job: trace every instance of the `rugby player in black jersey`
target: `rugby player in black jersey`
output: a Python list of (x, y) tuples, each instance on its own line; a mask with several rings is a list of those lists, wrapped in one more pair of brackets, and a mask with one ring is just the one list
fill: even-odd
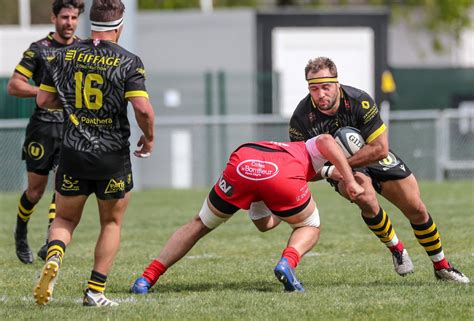
[(145, 69), (139, 57), (117, 45), (123, 26), (125, 8), (121, 0), (94, 0), (90, 12), (91, 38), (58, 51), (50, 60), (37, 96), (37, 104), (43, 108), (63, 108), (65, 120), (60, 159), (56, 177), (57, 205), (57, 216), (50, 229), (46, 262), (34, 290), (35, 303), (43, 305), (51, 300), (53, 288), (65, 251), (80, 220), (85, 202), (90, 194), (94, 193), (97, 197), (101, 228), (94, 255), (94, 264), (83, 301), (84, 306), (114, 306), (118, 304), (104, 297), (107, 277), (120, 244), (120, 235), (122, 220), (127, 207), (133, 183), (129, 146), (130, 128), (127, 112), (128, 101), (132, 104), (137, 122), (143, 133), (138, 142), (139, 149), (133, 153), (138, 157), (147, 157), (152, 151), (154, 140), (154, 113), (145, 86)]
[[(19, 200), (15, 234), (16, 254), (22, 263), (33, 263), (33, 254), (29, 246), (27, 238), (27, 225), (36, 205), (43, 195), (47, 185), (49, 172), (57, 166), (62, 135), (62, 129), (63, 117), (62, 112), (42, 109), (36, 107), (29, 121), (26, 131), (26, 136), (23, 146), (22, 157), (26, 162), (28, 186)], [(36, 97), (43, 75), (45, 59), (57, 49), (71, 44), (78, 40), (74, 35), (77, 25), (79, 16), (84, 10), (84, 0), (55, 0), (52, 5), (52, 13), (51, 20), (55, 27), (55, 32), (51, 32), (44, 38), (32, 43), (29, 48), (25, 51), (21, 60), (8, 83), (7, 90), (9, 94), (18, 97)], [(56, 206), (54, 193), (49, 209), (49, 220), (48, 229), (55, 217)], [(38, 254), (44, 261), (46, 257), (47, 239), (45, 244), (41, 247)], [(29, 78), (33, 78), (34, 86), (28, 82)]]
[[(319, 134), (328, 133), (333, 135), (338, 128), (349, 126), (359, 129), (366, 143), (358, 152), (348, 159), (350, 165), (356, 172), (356, 179), (364, 188), (365, 192), (354, 201), (361, 210), (362, 217), (369, 228), (391, 250), (396, 273), (403, 275), (413, 272), (413, 265), (407, 252), (402, 243), (398, 238), (387, 214), (380, 206), (376, 196), (377, 192), (397, 207), (409, 219), (417, 241), (425, 250), (433, 264), (436, 278), (461, 283), (470, 283), (469, 278), (452, 266), (445, 257), (438, 230), (421, 198), (416, 178), (399, 156), (389, 149), (387, 129), (380, 116), (378, 108), (371, 97), (363, 91), (356, 88), (340, 84), (338, 80), (337, 68), (333, 61), (325, 57), (320, 57), (309, 61), (305, 68), (305, 76), (308, 83), (309, 93), (297, 106), (290, 120), (289, 136), (292, 141), (306, 140)], [(347, 198), (339, 173), (329, 164), (318, 174), (322, 178), (327, 178), (340, 194)]]

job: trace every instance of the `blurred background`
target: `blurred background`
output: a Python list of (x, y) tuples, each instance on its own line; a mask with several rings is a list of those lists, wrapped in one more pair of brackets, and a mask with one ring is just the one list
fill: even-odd
[[(230, 152), (243, 142), (258, 140), (288, 141), (288, 120), (297, 104), (308, 92), (303, 70), (309, 59), (328, 55), (338, 66), (340, 82), (365, 90), (375, 98), (389, 127), (391, 148), (400, 155), (419, 179), (432, 180), (474, 179), (474, 0), (412, 0), (408, 1), (362, 0), (123, 0), (126, 6), (125, 29), (119, 44), (142, 57), (147, 73), (147, 86), (156, 114), (157, 141), (154, 154), (148, 159), (133, 162), (136, 188), (172, 187), (183, 188), (211, 185), (218, 177)], [(21, 190), (26, 186), (25, 165), (20, 159), (25, 126), (34, 107), (34, 99), (19, 99), (6, 95), (6, 85), (15, 67), (30, 43), (44, 37), (54, 27), (50, 24), (51, 0), (0, 0), (0, 164), (0, 190)], [(88, 9), (92, 1), (86, 0), (86, 11), (81, 17), (77, 34), (84, 39), (89, 35)], [(138, 131), (134, 124), (131, 143), (134, 147)]]

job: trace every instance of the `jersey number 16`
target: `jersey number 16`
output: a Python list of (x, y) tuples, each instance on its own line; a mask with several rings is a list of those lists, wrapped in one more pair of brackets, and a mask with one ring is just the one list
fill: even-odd
[(83, 99), (84, 97), (84, 102), (87, 109), (97, 110), (101, 108), (103, 103), (103, 95), (102, 91), (98, 88), (92, 86), (94, 81), (96, 85), (100, 85), (104, 83), (103, 77), (100, 74), (90, 73), (86, 75), (84, 83), (84, 88), (82, 88), (83, 80), (83, 73), (79, 71), (75, 73), (75, 98), (76, 96), (75, 105), (76, 108), (82, 108), (83, 104)]

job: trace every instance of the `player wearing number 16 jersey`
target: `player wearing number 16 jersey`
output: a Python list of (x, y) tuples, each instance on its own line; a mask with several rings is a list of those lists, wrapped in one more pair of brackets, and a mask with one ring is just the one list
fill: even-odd
[(85, 40), (57, 52), (50, 60), (37, 97), (38, 106), (45, 108), (63, 108), (65, 117), (64, 134), (56, 181), (57, 198), (57, 216), (50, 230), (47, 260), (34, 291), (35, 302), (39, 304), (47, 304), (51, 299), (53, 287), (65, 250), (80, 219), (83, 207), (89, 195), (95, 193), (98, 201), (101, 229), (95, 250), (95, 261), (83, 302), (85, 306), (112, 306), (118, 304), (104, 297), (107, 276), (119, 247), (121, 224), (129, 199), (129, 192), (133, 186), (129, 147), (130, 127), (127, 115), (127, 102), (132, 102), (138, 124), (143, 133), (137, 145), (142, 147), (134, 153), (138, 157), (146, 157), (152, 151), (154, 139), (154, 115), (145, 86), (145, 70), (140, 58), (116, 44), (122, 31), (124, 6), (120, 0), (94, 0), (90, 11), (91, 29), (91, 39)]

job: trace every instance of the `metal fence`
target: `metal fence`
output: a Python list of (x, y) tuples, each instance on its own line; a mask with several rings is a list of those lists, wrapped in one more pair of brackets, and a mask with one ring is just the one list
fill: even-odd
[[(154, 154), (149, 159), (137, 159), (132, 156), (135, 184), (137, 188), (150, 188), (163, 187), (184, 188), (210, 185), (215, 181), (225, 165), (230, 152), (243, 142), (262, 140), (288, 141), (288, 118), (272, 115), (230, 115), (216, 116), (162, 116), (156, 118), (156, 144)], [(391, 148), (403, 159), (418, 178), (423, 180), (474, 179), (474, 112), (455, 110), (431, 110), (427, 111), (394, 111), (390, 113), (389, 126), (389, 136)], [(0, 189), (4, 191), (20, 190), (26, 187), (25, 163), (21, 161), (21, 149), (27, 120), (0, 120), (0, 179), (2, 183)], [(137, 125), (132, 125), (131, 147), (134, 147), (138, 133)]]

